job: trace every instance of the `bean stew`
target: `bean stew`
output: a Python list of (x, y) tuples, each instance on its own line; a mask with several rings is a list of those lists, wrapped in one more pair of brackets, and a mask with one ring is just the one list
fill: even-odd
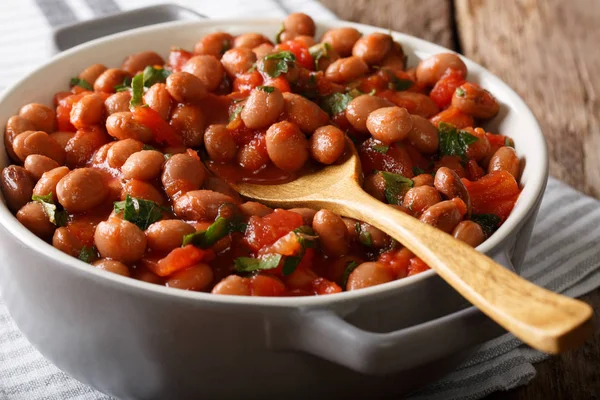
[(352, 27), (330, 29), (317, 41), (314, 21), (302, 13), (288, 15), (275, 39), (253, 32), (233, 36), (225, 32), (213, 32), (201, 38), (190, 51), (173, 47), (166, 58), (150, 50), (126, 56), (121, 66), (91, 65), (70, 80), (70, 90), (56, 93), (51, 107), (36, 103), (26, 104), (5, 123), (4, 145), (13, 164), (3, 169), (0, 184), (7, 206), (29, 230), (58, 249), (99, 269), (168, 287), (219, 294), (258, 296), (298, 296), (331, 294), (391, 282), (429, 269), (427, 265), (396, 241), (369, 224), (337, 215), (326, 209), (272, 209), (260, 203), (244, 200), (227, 182), (280, 183), (339, 160), (345, 152), (348, 137), (358, 148), (364, 174), (363, 188), (376, 199), (477, 247), (507, 219), (519, 195), (520, 160), (509, 137), (482, 129), (479, 123), (498, 114), (499, 104), (491, 93), (467, 79), (467, 68), (459, 56), (451, 53), (435, 54), (410, 68), (402, 47), (391, 35), (382, 33), (363, 34)]

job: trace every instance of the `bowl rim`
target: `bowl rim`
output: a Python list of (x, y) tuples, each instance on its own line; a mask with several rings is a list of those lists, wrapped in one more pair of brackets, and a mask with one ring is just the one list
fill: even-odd
[[(208, 301), (224, 305), (283, 307), (298, 307), (327, 306), (386, 295), (405, 286), (436, 276), (436, 272), (432, 270), (384, 284), (355, 291), (344, 292), (326, 296), (280, 297), (266, 297), (214, 295), (210, 293), (179, 290), (126, 277), (93, 268), (79, 260), (64, 253), (36, 236), (23, 226), (2, 202), (0, 209), (0, 225), (22, 242), (29, 249), (54, 260), (62, 268), (68, 268), (88, 278), (104, 280), (129, 289), (146, 293), (193, 301)], [(525, 204), (518, 210), (514, 210), (500, 228), (489, 238), (476, 249), (487, 254), (497, 253), (511, 236), (518, 234), (518, 229), (535, 209), (544, 191), (548, 175), (548, 157), (546, 143), (537, 119), (519, 95), (509, 86), (482, 66), (459, 54), (469, 71), (475, 71), (502, 88), (522, 115), (521, 118), (527, 118), (534, 129), (527, 133), (537, 142), (536, 147), (540, 154), (539, 164), (532, 172), (517, 202)], [(92, 40), (60, 53), (28, 73), (7, 88), (0, 96), (0, 107), (19, 87), (31, 75), (42, 71), (45, 67), (76, 55), (79, 51), (112, 41), (120, 41), (132, 36), (153, 33), (171, 28), (183, 28), (193, 26), (226, 26), (255, 24), (259, 30), (261, 26), (281, 25), (281, 18), (228, 18), (190, 21), (178, 21), (163, 23), (135, 29)], [(444, 47), (410, 35), (364, 24), (360, 24), (342, 20), (322, 20), (316, 19), (317, 26), (321, 28), (348, 26), (373, 32), (389, 33), (400, 42), (425, 53), (455, 52)], [(4, 151), (4, 144), (0, 143), (0, 151)]]

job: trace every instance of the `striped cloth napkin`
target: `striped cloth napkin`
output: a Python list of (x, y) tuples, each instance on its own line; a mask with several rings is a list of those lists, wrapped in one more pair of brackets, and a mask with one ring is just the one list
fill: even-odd
[[(529, 250), (522, 271), (524, 277), (544, 287), (575, 297), (600, 287), (600, 203), (551, 178), (545, 194)], [(0, 90), (46, 60), (49, 55), (48, 39), (53, 28), (60, 25), (120, 11), (150, 5), (159, 1), (149, 0), (1, 0), (0, 5), (0, 79)], [(525, 346), (511, 335), (507, 334), (483, 345), (478, 352), (449, 375), (414, 394), (412, 399), (478, 399), (497, 391), (505, 391), (527, 383), (534, 378), (536, 371), (532, 364), (547, 357)], [(0, 299), (0, 398), (4, 400), (26, 400), (37, 399), (60, 400), (66, 399), (93, 400), (110, 398), (69, 377), (43, 358), (20, 333)], [(182, 0), (177, 2), (212, 18), (227, 17), (282, 17), (290, 12), (302, 11), (318, 19), (330, 19), (336, 16), (314, 0), (255, 0), (251, 2), (239, 0)]]

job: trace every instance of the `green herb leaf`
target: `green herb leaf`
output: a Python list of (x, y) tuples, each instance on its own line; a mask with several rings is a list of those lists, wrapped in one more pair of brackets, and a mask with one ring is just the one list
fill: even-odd
[(444, 122), (440, 122), (438, 126), (440, 155), (444, 156), (448, 155), (451, 156), (459, 156), (465, 160), (466, 160), (466, 151), (469, 145), (476, 142), (478, 138), (465, 131), (457, 129), (454, 125)]
[(285, 277), (293, 273), (296, 269), (300, 263), (304, 255), (303, 253), (302, 255), (296, 256), (291, 256), (285, 257), (283, 266), (282, 267), (282, 273)]
[(358, 221), (355, 225), (355, 230), (358, 234), (359, 242), (364, 245), (370, 247), (372, 246), (372, 237), (370, 233), (369, 232), (362, 229), (362, 226)]
[(94, 90), (92, 85), (88, 82), (85, 80), (78, 77), (72, 77), (70, 81), (70, 85), (71, 87), (78, 86), (90, 91)]
[(156, 148), (150, 145), (146, 144), (144, 144), (142, 150), (157, 150)]
[(94, 261), (98, 258), (97, 250), (94, 246), (88, 247), (89, 246), (84, 246), (80, 251), (78, 258), (80, 260), (87, 263), (90, 263)]
[[(296, 59), (295, 55), (289, 51), (281, 51), (276, 53), (270, 54), (264, 57), (264, 61), (274, 60), (276, 61), (274, 65), (269, 65), (269, 70), (262, 70), (267, 74), (272, 77), (277, 77), (283, 73), (287, 73), (289, 71), (289, 67), (295, 63)], [(263, 61), (263, 68), (265, 67), (265, 63)]]
[(321, 108), (325, 111), (331, 116), (334, 116), (341, 113), (345, 111), (349, 102), (353, 100), (353, 98), (350, 94), (340, 93), (335, 93), (324, 97), (321, 102)]
[(280, 27), (279, 31), (276, 34), (275, 38), (275, 42), (276, 44), (280, 44), (281, 42), (281, 35), (285, 30), (285, 28), (283, 24)]
[(473, 214), (470, 219), (480, 225), (486, 237), (487, 238), (491, 236), (498, 228), (501, 222), (501, 218), (494, 214)]
[(42, 205), (44, 213), (45, 213), (51, 223), (59, 227), (67, 225), (68, 219), (68, 215), (66, 211), (65, 211), (59, 203), (58, 207), (53, 201), (53, 196), (52, 192), (47, 195), (42, 196), (34, 195), (32, 196), (32, 200), (38, 202)]
[(231, 122), (236, 119), (241, 112), (242, 112), (243, 108), (243, 106), (238, 106), (234, 111), (229, 117), (229, 122)]
[(173, 155), (174, 154), (166, 153), (164, 155), (165, 160), (166, 160), (170, 159)]
[(132, 78), (130, 77), (125, 77), (123, 83), (115, 86), (114, 88), (116, 92), (120, 92), (129, 90), (131, 88)]
[(359, 242), (366, 246), (371, 247), (373, 243), (371, 234), (368, 231), (362, 230), (361, 231), (359, 234)]
[(460, 87), (457, 87), (455, 93), (458, 97), (464, 97), (466, 93), (465, 90)]
[(306, 252), (306, 248), (313, 248), (317, 246), (316, 239), (318, 238), (315, 234), (313, 229), (308, 226), (301, 226), (301, 227), (294, 229), (293, 232), (295, 234), (299, 244), (301, 245), (301, 250), (298, 255), (293, 256), (289, 256), (285, 257), (284, 262), (282, 269), (283, 276), (289, 275), (294, 272), (302, 260)]
[(268, 270), (276, 268), (279, 264), (283, 256), (279, 254), (269, 254), (259, 259), (248, 257), (239, 257), (234, 260), (234, 266), (236, 271), (241, 272), (249, 272), (261, 270)]
[(413, 175), (417, 176), (423, 174), (427, 173), (426, 172), (425, 170), (419, 167), (415, 166), (413, 166), (412, 169)]
[(395, 74), (391, 78), (391, 82), (389, 82), (388, 87), (391, 90), (399, 91), (403, 91), (408, 89), (413, 86), (414, 82), (412, 80), (408, 79), (402, 79), (398, 78)]
[(345, 290), (346, 288), (348, 279), (350, 275), (359, 264), (355, 261), (350, 261), (346, 267), (344, 271), (344, 272), (342, 280), (342, 289)]
[(514, 142), (511, 138), (507, 137), (505, 138), (505, 142), (504, 144), (505, 146), (514, 148), (515, 146), (514, 147)]
[(385, 189), (384, 191), (386, 199), (389, 204), (393, 204), (400, 205), (405, 193), (411, 188), (413, 187), (414, 183), (411, 179), (405, 177), (399, 174), (388, 172), (382, 171), (381, 173), (385, 181)]
[(132, 80), (132, 96), (130, 102), (130, 107), (133, 108), (139, 106), (143, 104), (144, 84), (144, 77), (143, 73), (135, 76)]
[(314, 45), (309, 48), (309, 53), (313, 58), (314, 62), (315, 70), (318, 70), (318, 65), (321, 58), (325, 57), (329, 57), (329, 55), (332, 50), (332, 46), (329, 43), (325, 42), (323, 43), (319, 43)]
[(222, 43), (221, 54), (222, 55), (227, 51), (232, 48), (232, 44), (230, 39), (224, 39)]
[(257, 89), (260, 90), (261, 90), (267, 93), (272, 93), (275, 89), (274, 87), (270, 86), (258, 86)]
[(127, 195), (125, 201), (114, 202), (114, 211), (116, 214), (123, 213), (123, 219), (137, 225), (140, 229), (145, 230), (153, 223), (161, 219), (162, 217), (162, 208), (155, 202), (139, 198), (135, 198)]
[(152, 66), (147, 66), (143, 72), (143, 82), (144, 86), (148, 88), (157, 83), (165, 83), (167, 78), (171, 73), (171, 72), (165, 69), (161, 68), (155, 68)]
[(32, 198), (33, 201), (44, 202), (49, 203), (53, 203), (53, 194), (51, 191), (49, 194), (41, 196), (37, 195), (33, 195)]
[(243, 222), (242, 218), (237, 215), (233, 215), (228, 217), (223, 217), (221, 214), (231, 205), (226, 203), (219, 208), (219, 214), (213, 223), (204, 231), (195, 232), (184, 236), (182, 244), (182, 248), (190, 243), (199, 248), (208, 248), (212, 246), (222, 238), (233, 232), (238, 232), (245, 233), (247, 226), (247, 224)]
[(378, 144), (371, 146), (371, 150), (372, 149), (383, 154), (386, 154), (389, 149), (389, 146), (384, 144)]

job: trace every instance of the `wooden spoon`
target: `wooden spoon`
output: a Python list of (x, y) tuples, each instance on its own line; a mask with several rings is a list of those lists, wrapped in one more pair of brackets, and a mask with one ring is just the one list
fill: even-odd
[(243, 183), (231, 185), (243, 196), (254, 199), (273, 207), (307, 207), (315, 209), (326, 208), (340, 215), (360, 220), (375, 226), (400, 242), (425, 262), (456, 290), (488, 316), (530, 346), (547, 353), (558, 353), (580, 346), (592, 333), (592, 308), (586, 303), (557, 294), (537, 286), (498, 264), (488, 257), (450, 235), (380, 202), (362, 190), (360, 182), (362, 176), (360, 161), (353, 144), (348, 141), (349, 151), (345, 160), (338, 164), (326, 167), (317, 172), (305, 175), (289, 183), (274, 185), (258, 185)]

